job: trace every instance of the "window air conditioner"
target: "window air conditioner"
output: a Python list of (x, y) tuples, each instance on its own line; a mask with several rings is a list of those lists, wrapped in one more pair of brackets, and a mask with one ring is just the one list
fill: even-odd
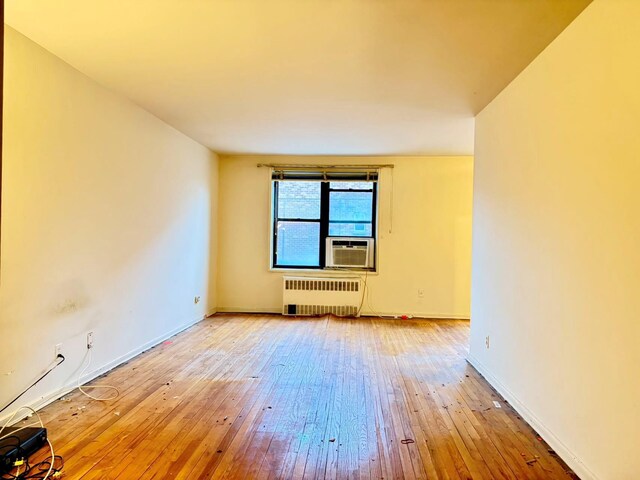
[(326, 240), (326, 267), (355, 268), (374, 268), (374, 238), (344, 237), (328, 237)]

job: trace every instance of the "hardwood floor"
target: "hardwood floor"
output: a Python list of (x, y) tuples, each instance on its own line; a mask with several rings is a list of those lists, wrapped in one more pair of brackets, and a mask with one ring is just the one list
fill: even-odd
[(468, 321), (449, 321), (316, 318), (294, 319), (271, 315), (218, 315), (202, 322), (110, 372), (95, 382), (119, 386), (122, 395), (113, 402), (95, 402), (75, 392), (41, 410), (57, 454), (65, 457), (65, 478), (74, 479), (308, 479), (560, 479), (575, 478), (544, 443), (465, 360), (469, 329)]

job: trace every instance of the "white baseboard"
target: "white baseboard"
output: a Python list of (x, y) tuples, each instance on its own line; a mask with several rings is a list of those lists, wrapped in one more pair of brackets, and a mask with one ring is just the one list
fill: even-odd
[(217, 307), (217, 313), (236, 313), (240, 314), (245, 313), (253, 313), (276, 314), (282, 314), (282, 308), (275, 308), (271, 307), (263, 308), (256, 308), (234, 307)]
[(598, 480), (597, 476), (574, 454), (570, 450), (556, 435), (539, 420), (534, 413), (527, 408), (507, 387), (488, 371), (488, 369), (476, 358), (469, 354), (466, 360), (502, 395), (524, 420), (528, 422), (536, 431), (555, 451), (560, 458), (579, 476), (581, 480)]
[[(82, 385), (109, 371), (154, 346), (200, 322), (212, 314), (208, 314), (200, 318), (182, 325), (171, 330), (120, 356), (104, 365), (84, 375), (80, 380)], [(77, 381), (73, 380), (63, 386), (44, 395), (34, 402), (32, 402), (29, 406), (37, 411), (72, 391), (77, 388)], [(9, 414), (7, 414), (0, 418), (0, 425), (4, 425), (15, 409)], [(25, 415), (17, 415), (12, 423), (16, 423), (29, 413), (25, 410)]]
[(375, 317), (379, 316), (388, 317), (397, 317), (399, 320), (403, 315), (407, 315), (411, 318), (427, 319), (446, 320), (470, 320), (470, 316), (466, 316), (451, 314), (417, 313), (389, 313), (379, 312), (373, 313), (364, 311), (366, 312), (361, 312), (361, 316), (366, 316)]
[[(462, 320), (470, 320), (470, 316), (464, 316), (452, 314), (415, 313), (397, 313), (379, 312), (380, 315), (386, 317), (395, 317), (399, 318), (403, 315), (409, 315), (413, 318), (433, 319)], [(217, 307), (217, 313), (239, 313), (237, 314), (247, 313), (282, 314), (282, 308), (273, 308), (275, 307), (260, 308), (229, 307)], [(364, 311), (361, 315), (366, 317), (369, 316), (373, 317), (378, 316), (378, 312), (376, 314)]]

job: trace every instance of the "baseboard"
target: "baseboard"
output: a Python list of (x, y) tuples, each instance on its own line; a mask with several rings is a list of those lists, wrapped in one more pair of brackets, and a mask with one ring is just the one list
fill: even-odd
[(470, 316), (463, 316), (451, 314), (444, 314), (422, 313), (391, 313), (379, 312), (373, 313), (364, 311), (366, 312), (361, 312), (361, 316), (368, 317), (376, 317), (380, 316), (385, 317), (394, 317), (399, 319), (406, 315), (410, 318), (444, 320), (470, 320)]
[[(195, 320), (179, 326), (155, 338), (100, 367), (84, 375), (80, 380), (82, 385), (98, 377), (147, 350), (157, 345), (171, 337), (187, 329), (208, 317), (208, 314)], [(29, 404), (36, 412), (54, 401), (73, 391), (77, 386), (77, 379), (74, 380), (55, 390), (44, 395), (38, 400)], [(29, 414), (25, 409), (25, 415), (17, 415), (12, 423), (16, 423)], [(3, 425), (13, 413), (0, 417), (0, 424)]]
[(493, 375), (488, 370), (478, 359), (469, 354), (466, 360), (502, 395), (524, 420), (528, 422), (531, 426), (555, 451), (562, 460), (579, 476), (581, 480), (598, 480), (597, 476), (548, 428), (501, 382)]
[(282, 308), (256, 308), (234, 307), (217, 307), (217, 313), (235, 313), (239, 314), (248, 313), (254, 313), (275, 314), (282, 314)]
[[(457, 320), (470, 320), (470, 316), (463, 316), (452, 314), (415, 313), (409, 313), (405, 312), (399, 313), (390, 313), (386, 312), (374, 313), (364, 311), (361, 316), (375, 316), (394, 317), (401, 318), (402, 315), (408, 315), (412, 318)], [(217, 313), (238, 313), (236, 314), (248, 313), (282, 314), (282, 308), (276, 308), (272, 307), (260, 308), (230, 307), (217, 307)]]

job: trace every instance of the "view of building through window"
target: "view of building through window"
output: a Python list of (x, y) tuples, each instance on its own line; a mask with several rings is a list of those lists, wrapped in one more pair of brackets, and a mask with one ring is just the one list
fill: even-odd
[(277, 185), (277, 212), (278, 220), (276, 226), (277, 244), (276, 242), (277, 264), (281, 266), (305, 266), (316, 267), (320, 266), (320, 232), (321, 182), (291, 181), (279, 181)]

